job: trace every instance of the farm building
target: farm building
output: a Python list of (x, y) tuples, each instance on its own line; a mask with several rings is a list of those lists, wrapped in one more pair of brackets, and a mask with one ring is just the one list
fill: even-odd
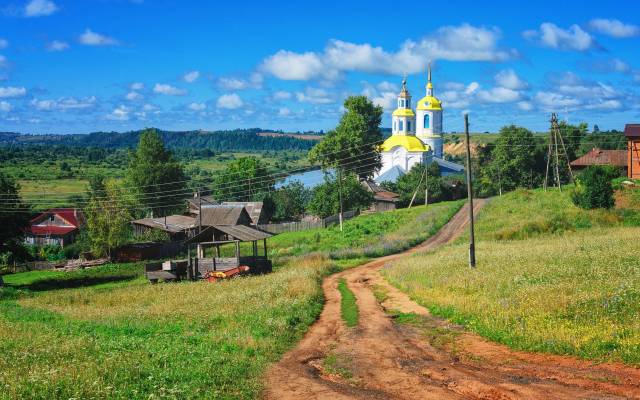
[(627, 124), (625, 127), (624, 133), (627, 140), (627, 177), (634, 179), (640, 179), (640, 124)]
[(196, 218), (188, 216), (178, 215), (173, 215), (169, 216), (156, 218), (145, 218), (131, 221), (135, 235), (140, 236), (152, 230), (159, 230), (167, 233), (171, 241), (181, 241), (193, 236), (198, 231), (198, 222)]
[(228, 226), (243, 225), (248, 226), (252, 224), (252, 219), (245, 207), (241, 206), (227, 205), (203, 205), (201, 212), (201, 222), (202, 226), (210, 226), (221, 225)]
[(573, 170), (581, 170), (592, 165), (609, 165), (622, 168), (626, 171), (627, 169), (627, 150), (604, 150), (597, 148), (593, 148), (592, 150), (570, 163)]
[(188, 214), (193, 217), (198, 217), (200, 204), (204, 208), (221, 205), (223, 206), (244, 207), (250, 216), (251, 221), (251, 225), (255, 225), (268, 223), (268, 217), (264, 211), (263, 202), (223, 202), (221, 203), (215, 200), (213, 196), (202, 196), (200, 199), (196, 196), (188, 200)]
[(399, 201), (399, 195), (395, 193), (386, 190), (374, 182), (372, 181), (362, 181), (362, 185), (370, 192), (374, 195), (374, 200), (371, 206), (370, 210), (377, 212), (387, 211), (396, 209), (397, 202)]
[(219, 203), (213, 197), (209, 195), (198, 197), (197, 193), (194, 197), (187, 200), (187, 214), (193, 217), (197, 217), (199, 210), (200, 204), (204, 205), (218, 205)]
[(72, 243), (79, 232), (80, 227), (84, 224), (85, 220), (84, 216), (81, 210), (74, 208), (55, 208), (41, 213), (31, 220), (29, 226), (25, 231), (25, 243), (38, 246), (45, 245), (58, 245), (63, 247)]

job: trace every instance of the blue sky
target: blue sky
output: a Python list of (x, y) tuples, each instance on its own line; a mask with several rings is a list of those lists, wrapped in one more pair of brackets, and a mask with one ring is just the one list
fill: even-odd
[(435, 94), (444, 102), (446, 131), (461, 130), (463, 112), (469, 112), (473, 131), (492, 131), (512, 122), (536, 130), (546, 129), (551, 111), (557, 111), (562, 119), (599, 125), (601, 129), (622, 129), (625, 123), (640, 121), (640, 10), (635, 1), (593, 2), (588, 1), (484, 2), (459, 1), (429, 2), (324, 1), (315, 5), (305, 2), (233, 2), (149, 0), (5, 0), (0, 3), (0, 130), (30, 133), (81, 133), (102, 130), (122, 131), (152, 126), (170, 130), (251, 127), (291, 130), (328, 130), (337, 124), (345, 96), (364, 93), (386, 109), (383, 126), (388, 126), (404, 72), (416, 102), (424, 93), (426, 63), (432, 59)]

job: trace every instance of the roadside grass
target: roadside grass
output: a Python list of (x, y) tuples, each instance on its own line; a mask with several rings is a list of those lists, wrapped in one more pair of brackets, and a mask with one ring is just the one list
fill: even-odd
[(640, 264), (633, 250), (637, 245), (640, 232), (638, 228), (615, 227), (611, 228), (596, 228), (563, 235), (547, 235), (525, 240), (497, 241), (480, 240), (477, 244), (478, 264), (476, 270), (467, 267), (467, 248), (465, 244), (448, 246), (426, 254), (418, 254), (400, 261), (382, 272), (388, 280), (434, 314), (451, 320), (491, 340), (508, 345), (516, 349), (573, 355), (598, 361), (620, 361), (640, 367)]
[(353, 327), (357, 326), (359, 317), (359, 312), (354, 293), (349, 289), (347, 283), (345, 279), (340, 279), (338, 283), (338, 290), (341, 296), (341, 315), (343, 319), (348, 327)]
[[(524, 239), (549, 234), (557, 234), (599, 227), (632, 226), (640, 226), (640, 211), (631, 209), (593, 210), (586, 210), (579, 208), (572, 203), (570, 196), (570, 188), (566, 188), (561, 193), (554, 189), (549, 189), (546, 193), (543, 189), (527, 190), (522, 189), (514, 191), (499, 197), (492, 198), (477, 216), (476, 225), (476, 237), (480, 240), (505, 240)], [(461, 241), (466, 240), (466, 235)]]
[[(362, 252), (349, 258), (330, 258), (331, 253), (355, 245), (333, 228), (332, 233), (319, 232), (322, 239), (305, 248), (296, 248), (296, 252), (286, 251), (277, 260), (278, 267), (272, 274), (234, 279), (213, 285), (206, 282), (187, 282), (153, 285), (146, 283), (141, 263), (110, 265), (68, 273), (48, 271), (30, 272), (3, 276), (7, 286), (0, 291), (0, 399), (27, 398), (39, 399), (106, 398), (126, 399), (181, 398), (252, 399), (258, 396), (262, 388), (262, 378), (266, 368), (297, 342), (321, 312), (323, 304), (321, 281), (324, 276), (362, 263), (369, 258)], [(366, 239), (356, 240), (356, 245), (370, 245), (388, 240), (416, 240), (417, 234), (425, 238), (438, 230), (462, 204), (453, 202), (374, 215), (361, 216), (347, 222), (345, 226), (351, 237), (358, 239), (354, 230), (361, 229)], [(270, 240), (272, 251), (290, 247), (293, 239), (276, 237)], [(318, 232), (293, 235), (301, 243)], [(384, 221), (376, 231), (363, 232), (366, 227), (377, 226), (377, 217)]]

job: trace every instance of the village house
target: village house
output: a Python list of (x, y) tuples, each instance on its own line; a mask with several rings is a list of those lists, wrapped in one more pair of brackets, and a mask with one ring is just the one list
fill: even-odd
[(604, 150), (597, 148), (593, 148), (592, 150), (570, 163), (572, 169), (578, 171), (582, 170), (589, 166), (596, 165), (608, 165), (618, 167), (624, 170), (626, 175), (627, 169), (627, 150)]
[(625, 127), (624, 133), (627, 140), (627, 176), (632, 179), (640, 179), (640, 124), (627, 124)]
[(397, 208), (397, 203), (399, 200), (399, 195), (393, 192), (388, 191), (383, 188), (374, 182), (372, 181), (366, 180), (361, 183), (367, 190), (373, 194), (374, 200), (370, 208), (371, 211), (378, 212), (394, 210)]
[(165, 231), (171, 241), (181, 241), (190, 238), (197, 232), (198, 224), (197, 219), (191, 216), (177, 215), (170, 215), (170, 216), (154, 218), (145, 218), (132, 221), (133, 231), (136, 236), (141, 236), (153, 230)]
[(29, 226), (25, 231), (25, 243), (38, 246), (49, 245), (57, 245), (63, 247), (72, 243), (78, 234), (81, 227), (85, 221), (82, 211), (75, 208), (57, 208), (44, 211), (31, 220)]

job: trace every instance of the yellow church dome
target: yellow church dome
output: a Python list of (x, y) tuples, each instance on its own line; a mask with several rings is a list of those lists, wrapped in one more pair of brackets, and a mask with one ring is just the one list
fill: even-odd
[(403, 117), (415, 117), (415, 113), (411, 109), (407, 108), (399, 108), (395, 110), (392, 115), (394, 116)]
[(381, 147), (381, 151), (390, 151), (394, 148), (399, 146), (404, 147), (407, 151), (414, 152), (423, 152), (427, 151), (431, 148), (427, 145), (426, 145), (419, 139), (414, 136), (404, 135), (393, 135), (385, 140)]
[(419, 110), (442, 110), (441, 101), (437, 98), (433, 96), (425, 96), (425, 97), (418, 101), (417, 108)]

